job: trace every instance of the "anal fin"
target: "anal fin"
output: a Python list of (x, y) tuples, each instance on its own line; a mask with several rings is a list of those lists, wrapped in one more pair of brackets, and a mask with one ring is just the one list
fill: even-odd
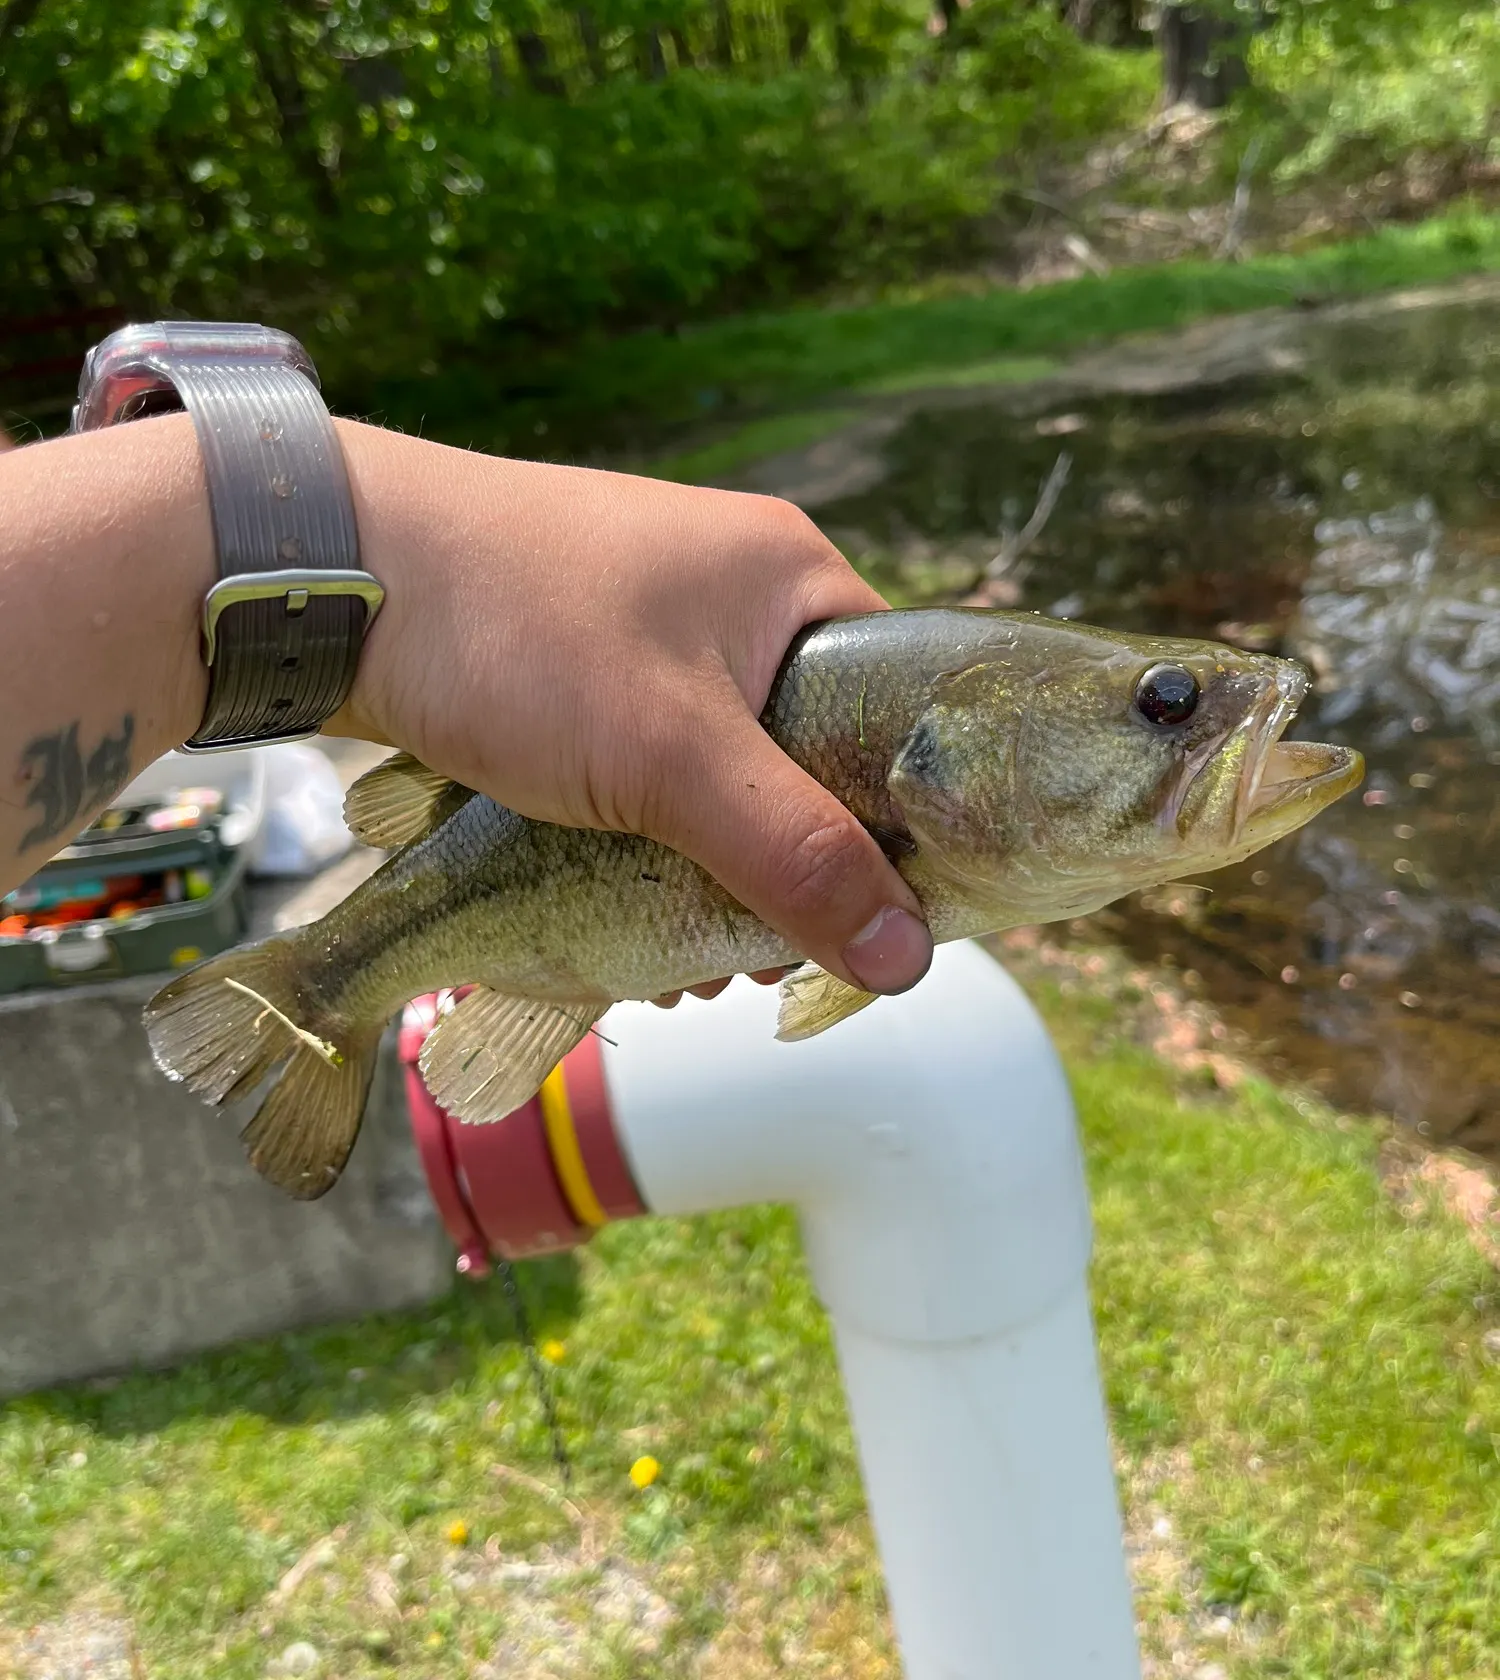
[(776, 1039), (792, 1043), (812, 1037), (872, 1004), (878, 995), (850, 985), (815, 964), (805, 963), (780, 982), (780, 1003)]
[(441, 1020), (424, 1045), (419, 1065), (430, 1092), (439, 1105), (467, 1123), (488, 1123), (501, 1119), (533, 1097), (555, 1065), (579, 1042), (609, 1005), (584, 1003), (557, 1004), (500, 993), (478, 986)]
[(427, 836), (472, 796), (472, 790), (431, 769), (410, 754), (401, 751), (356, 779), (347, 793), (344, 806), (344, 820), (357, 839), (369, 846), (388, 849), (410, 844)]

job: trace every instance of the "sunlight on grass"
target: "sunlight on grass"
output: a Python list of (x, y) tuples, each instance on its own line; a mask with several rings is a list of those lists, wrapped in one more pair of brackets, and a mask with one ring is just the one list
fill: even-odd
[(1044, 378), (1058, 371), (1062, 364), (1057, 359), (1039, 356), (1021, 357), (1002, 356), (958, 366), (921, 366), (871, 380), (861, 387), (862, 395), (899, 395), (907, 392), (1024, 382)]
[(843, 407), (788, 414), (752, 421), (716, 442), (654, 462), (649, 468), (650, 476), (682, 482), (712, 484), (754, 460), (807, 446), (837, 431), (858, 417), (858, 410)]
[[(825, 1321), (810, 1294), (790, 1214), (754, 1209), (693, 1221), (643, 1221), (607, 1230), (576, 1259), (525, 1268), (527, 1288), (552, 1365), (576, 1481), (564, 1494), (498, 1287), (465, 1283), (429, 1311), (280, 1339), (199, 1360), (180, 1372), (29, 1397), (0, 1409), (0, 1628), (17, 1629), (85, 1603), (131, 1618), (150, 1680), (261, 1676), (294, 1641), (309, 1641), (338, 1676), (534, 1674), (736, 1677), (829, 1671), (863, 1680), (896, 1673), (850, 1436)], [(1206, 1639), (1229, 1675), (1456, 1677), (1492, 1676), (1500, 1663), (1500, 1373), (1484, 1354), (1484, 1335), (1500, 1318), (1500, 1285), (1450, 1218), (1398, 1212), (1377, 1182), (1378, 1131), (1252, 1084), (1229, 1096), (1191, 1085), (1113, 1035), (1108, 1008), (1051, 992), (1041, 999), (1069, 1063), (1083, 1115), (1099, 1231), (1094, 1280), (1113, 1423), (1135, 1519), (1160, 1510), (1172, 1534), (1139, 1596), (1147, 1645)], [(324, 1540), (293, 1589), (277, 1585)]]

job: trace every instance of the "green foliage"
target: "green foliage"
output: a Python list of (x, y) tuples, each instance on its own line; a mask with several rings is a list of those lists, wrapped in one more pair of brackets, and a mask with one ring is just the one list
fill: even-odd
[(639, 331), (596, 346), (586, 355), (531, 356), (526, 386), (501, 407), (473, 370), (458, 366), (422, 383), (386, 380), (379, 389), (379, 412), (458, 444), (567, 453), (587, 443), (699, 442), (705, 416), (771, 415), (662, 465), (665, 477), (720, 477), (756, 456), (809, 443), (837, 426), (841, 417), (807, 412), (820, 401), (846, 405), (850, 393), (880, 397), (918, 389), (1039, 377), (1050, 370), (1049, 358), (1126, 332), (1175, 328), (1207, 315), (1353, 296), (1500, 268), (1500, 217), (1460, 204), (1415, 226), (1389, 226), (1364, 238), (1232, 264), (1205, 260), (1126, 269), (1023, 291), (997, 288), (894, 298), (856, 308), (806, 308), (706, 322), (675, 335)]
[(998, 190), (1024, 176), (1024, 161), (1112, 129), (1143, 113), (1149, 107), (1152, 64), (1138, 55), (1109, 55), (1085, 46), (1051, 9), (1020, 5), (1014, 0), (974, 0), (945, 39), (936, 74), (921, 73), (930, 56), (923, 37), (905, 43), (905, 59), (858, 122), (839, 129), (832, 158), (845, 202), (866, 225), (843, 227), (840, 253), (881, 252), (888, 267), (894, 255), (919, 257), (974, 225), (996, 204)]
[(1023, 0), (978, 0), (948, 40), (929, 37), (923, 0), (786, 0), (752, 7), (736, 0), (604, 0), (591, 6), (483, 0), (12, 0), (0, 5), (0, 297), (15, 316), (102, 304), (126, 311), (267, 316), (309, 335), (334, 372), (385, 365), (394, 356), (419, 366), (476, 341), (497, 322), (551, 339), (598, 324), (676, 320), (711, 303), (913, 260), (993, 208), (1018, 152), (1081, 137), (1115, 120), (1134, 82), (1113, 72), (1115, 56), (1083, 44), (1052, 11)]
[(1500, 10), (1471, 0), (1267, 0), (1271, 26), (1254, 42), (1251, 71), (1262, 94), (1274, 100), (1283, 152), (1282, 179), (1296, 179), (1334, 167), (1368, 169), (1404, 163), (1414, 151), (1439, 161), (1500, 155)]
[(1241, 1521), (1210, 1530), (1204, 1537), (1200, 1552), (1201, 1589), (1205, 1603), (1211, 1607), (1258, 1606), (1273, 1602), (1280, 1609), (1280, 1596), (1276, 1588), (1275, 1573), (1267, 1564), (1260, 1534)]
[[(1045, 158), (1139, 121), (1155, 96), (1156, 57), (1082, 41), (1051, 0), (804, 0), (46, 0), (0, 0), (0, 321), (98, 311), (98, 319), (175, 314), (267, 318), (308, 338), (338, 405), (491, 447), (563, 449), (619, 440), (611, 416), (662, 435), (715, 416), (879, 379), (958, 375), (980, 358), (1036, 355), (1082, 338), (1236, 304), (1248, 282), (1203, 265), (1168, 276), (1126, 274), (1041, 303), (971, 299), (767, 325), (763, 315), (705, 331), (704, 318), (777, 306), (833, 285), (865, 294), (986, 253)], [(1272, 140), (1258, 167), (1294, 176), (1423, 158), (1468, 161), (1495, 144), (1500, 13), (1458, 0), (1200, 0), (1260, 18), (1240, 121)]]

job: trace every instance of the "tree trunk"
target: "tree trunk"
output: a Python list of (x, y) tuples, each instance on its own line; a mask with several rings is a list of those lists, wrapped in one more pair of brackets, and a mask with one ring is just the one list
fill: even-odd
[(666, 59), (659, 28), (653, 24), (641, 31), (638, 41), (641, 73), (652, 82), (664, 80), (667, 73)]
[(1188, 2), (1163, 5), (1158, 26), (1163, 68), (1163, 101), (1167, 106), (1184, 103), (1206, 110), (1223, 107), (1234, 92), (1249, 83), (1244, 54), (1244, 31), (1239, 22)]
[(595, 84), (602, 84), (607, 78), (608, 71), (596, 20), (591, 8), (585, 5), (577, 8), (575, 15), (591, 78)]
[(528, 83), (534, 92), (550, 97), (564, 98), (565, 88), (561, 79), (552, 68), (546, 43), (537, 32), (528, 30), (515, 32), (514, 38), (519, 60)]
[(1144, 47), (1150, 44), (1150, 31), (1141, 25), (1139, 0), (1060, 0), (1061, 16), (1081, 38), (1114, 47)]
[(800, 66), (805, 59), (810, 39), (810, 21), (805, 11), (798, 7), (790, 7), (784, 12), (789, 60), (794, 67)]
[(337, 220), (340, 208), (331, 173), (324, 165), (310, 119), (307, 102), (287, 36), (271, 19), (278, 16), (274, 11), (261, 19), (261, 27), (253, 33), (247, 32), (247, 45), (275, 106), (281, 138), (310, 187), (319, 215), (329, 221)]
[(716, 64), (725, 69), (733, 68), (734, 48), (732, 18), (729, 0), (714, 0), (714, 56)]
[(834, 42), (836, 63), (846, 79), (851, 100), (856, 109), (865, 109), (868, 91), (865, 67), (858, 43), (848, 25), (845, 15), (841, 9), (835, 21)]

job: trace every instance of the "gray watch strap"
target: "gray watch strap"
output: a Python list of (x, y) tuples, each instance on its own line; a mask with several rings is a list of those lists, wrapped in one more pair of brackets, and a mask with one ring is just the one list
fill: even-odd
[(345, 466), (328, 411), (308, 377), (288, 366), (265, 362), (202, 362), (168, 357), (163, 364), (195, 426), (205, 463), (221, 579), (237, 581), (263, 573), (266, 586), (286, 580), (286, 589), (257, 598), (210, 596), (210, 687), (205, 713), (189, 750), (310, 734), (343, 703), (354, 681), (370, 606), (354, 593), (314, 594), (301, 572), (359, 572), (359, 542)]
[(352, 687), (365, 634), (383, 600), (383, 589), (360, 565), (359, 539), (344, 458), (311, 363), (301, 345), (284, 333), (245, 323), (162, 322), (122, 329), (89, 354), (72, 426), (81, 432), (180, 407), (192, 417), (204, 462), (220, 577), (203, 604), (204, 657), (210, 672), (206, 713), (184, 751), (208, 751), (309, 737), (343, 703)]

